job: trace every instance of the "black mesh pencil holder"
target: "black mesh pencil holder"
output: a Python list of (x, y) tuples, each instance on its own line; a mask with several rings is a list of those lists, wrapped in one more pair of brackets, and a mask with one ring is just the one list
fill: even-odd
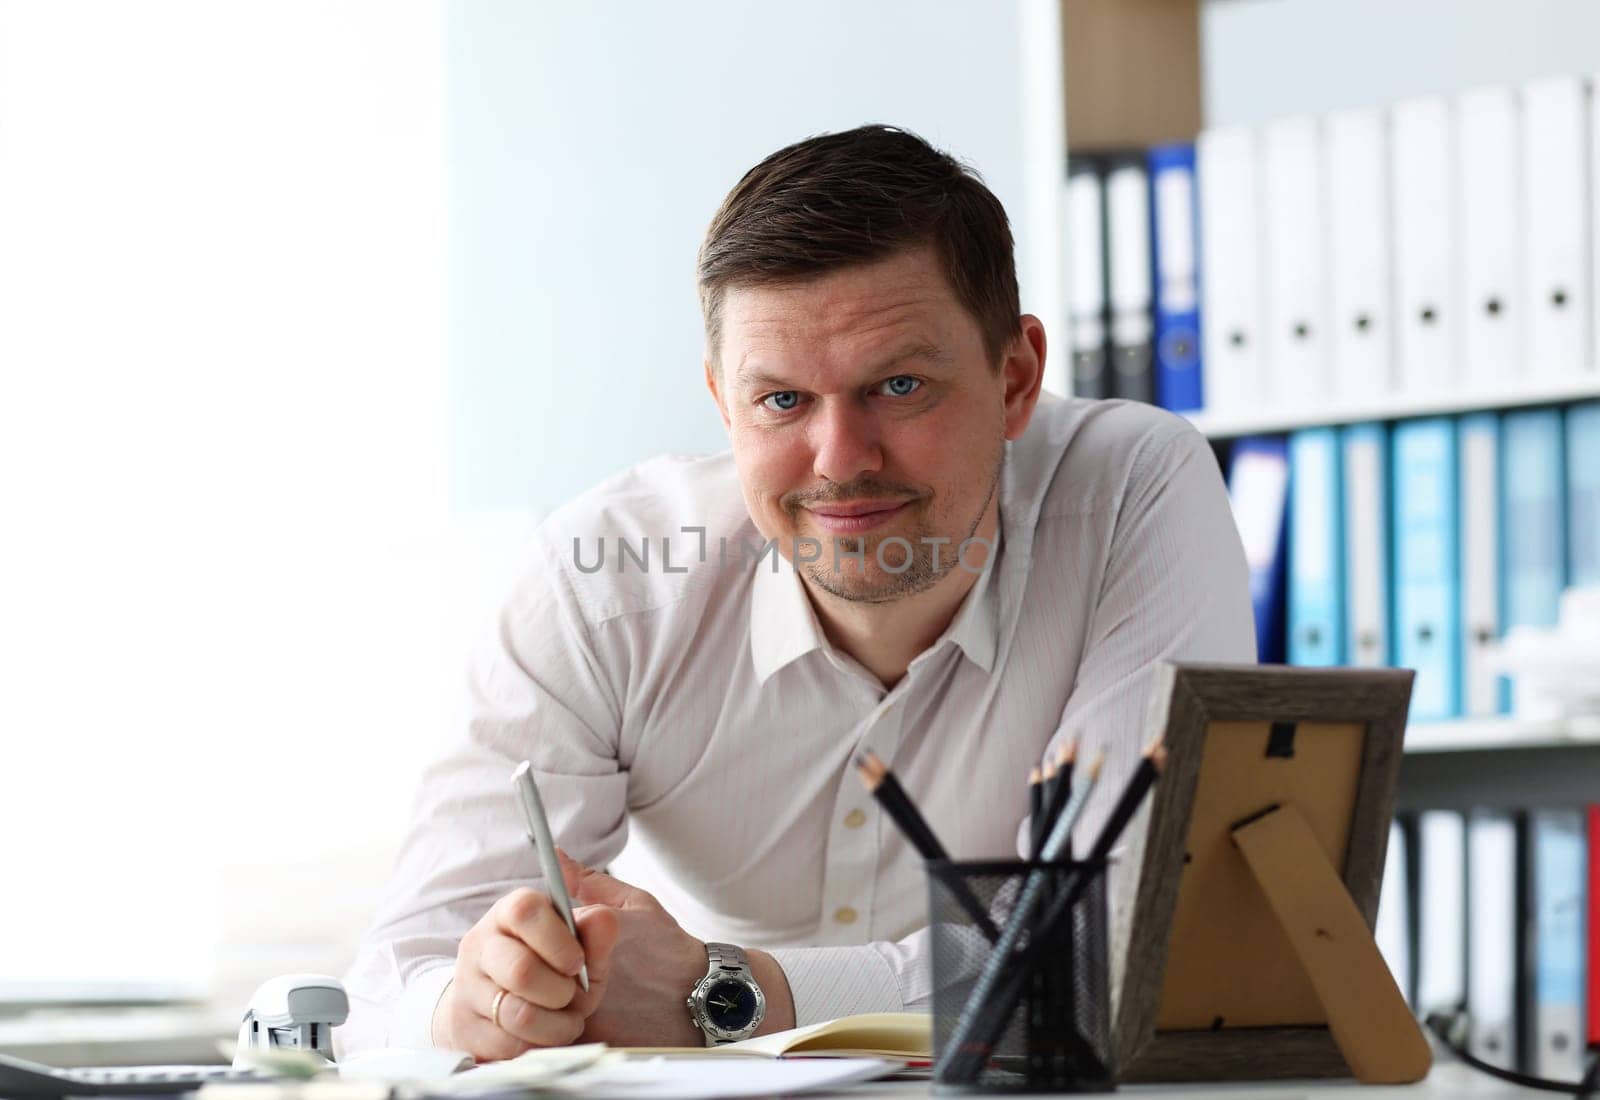
[(940, 1091), (1049, 1092), (1093, 1092), (1114, 1090), (1104, 864), (930, 861), (928, 865), (932, 957), (935, 1082)]

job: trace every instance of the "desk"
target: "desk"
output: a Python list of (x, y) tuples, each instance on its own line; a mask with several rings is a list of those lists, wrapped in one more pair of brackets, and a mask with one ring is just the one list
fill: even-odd
[[(1272, 1082), (1195, 1085), (1152, 1085), (1122, 1086), (1116, 1093), (1100, 1095), (1131, 1097), (1183, 1097), (1192, 1100), (1230, 1100), (1238, 1096), (1254, 1100), (1436, 1100), (1523, 1100), (1554, 1095), (1502, 1082), (1458, 1062), (1438, 1063), (1425, 1081), (1411, 1086), (1362, 1086), (1348, 1081), (1326, 1082)], [(925, 1100), (931, 1095), (930, 1085), (922, 1082), (884, 1082), (868, 1084), (847, 1092), (821, 1094), (857, 1100)], [(1082, 1097), (1096, 1094), (1069, 1094)]]
[(46, 1009), (0, 1020), (0, 1052), (48, 1065), (70, 1067), (169, 1063), (184, 1064), (207, 1064), (223, 1062), (216, 1041), (236, 1037), (239, 1015), (204, 1006)]

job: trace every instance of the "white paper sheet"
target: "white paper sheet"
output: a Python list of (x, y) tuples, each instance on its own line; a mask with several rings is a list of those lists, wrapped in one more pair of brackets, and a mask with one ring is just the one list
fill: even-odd
[(733, 1100), (744, 1097), (787, 1095), (834, 1088), (880, 1077), (899, 1068), (898, 1063), (877, 1059), (786, 1059), (666, 1057), (630, 1060), (572, 1074), (548, 1086), (551, 1093), (578, 1093), (586, 1100)]

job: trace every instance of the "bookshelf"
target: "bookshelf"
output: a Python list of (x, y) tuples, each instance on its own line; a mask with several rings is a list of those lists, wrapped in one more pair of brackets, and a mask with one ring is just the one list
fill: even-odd
[(1588, 747), (1596, 752), (1593, 767), (1600, 767), (1600, 716), (1568, 719), (1520, 719), (1509, 717), (1458, 720), (1412, 724), (1408, 727), (1404, 746), (1406, 754), (1423, 754), (1449, 752), (1493, 752), (1509, 750)]
[(1596, 773), (1600, 773), (1600, 747), (1593, 742), (1430, 752), (1406, 752), (1402, 761), (1396, 808), (1402, 812), (1433, 808), (1461, 810), (1486, 809), (1525, 810), (1532, 806), (1580, 806), (1594, 802)]
[(1512, 385), (1483, 390), (1429, 395), (1390, 394), (1364, 401), (1278, 410), (1257, 415), (1222, 416), (1200, 412), (1185, 415), (1197, 429), (1212, 440), (1225, 440), (1248, 435), (1280, 434), (1306, 428), (1437, 415), (1452, 415), (1488, 410), (1499, 410), (1600, 398), (1600, 369), (1593, 369), (1581, 375), (1559, 378), (1522, 379)]
[[(1359, 15), (1340, 0), (1195, 0), (1201, 31), (1186, 39), (1176, 0), (1063, 0), (1064, 33), (1093, 32), (1117, 46), (1100, 22), (1166, 22), (1162, 52), (1187, 41), (1205, 63), (1205, 114), (1184, 115), (1194, 96), (1184, 64), (1170, 86), (1165, 65), (1099, 58), (1145, 78), (1140, 120), (1103, 114), (1080, 124), (1079, 93), (1107, 95), (1094, 68), (1074, 83), (1072, 48), (1064, 51), (1068, 153), (1086, 155), (1065, 174), (1066, 228), (1101, 248), (1100, 272), (1073, 252), (1067, 313), (1081, 325), (1064, 340), (1085, 393), (1143, 397), (1143, 367), (1155, 357), (1156, 394), (1178, 405), (1197, 403), (1189, 348), (1200, 346), (1200, 388), (1214, 408), (1182, 413), (1224, 463), (1247, 454), (1232, 498), (1254, 574), (1285, 585), (1273, 611), (1302, 661), (1348, 662), (1377, 636), (1393, 662), (1419, 666), (1419, 714), (1490, 710), (1498, 691), (1482, 645), (1516, 623), (1550, 622), (1550, 595), (1566, 584), (1595, 583), (1600, 512), (1600, 351), (1595, 350), (1600, 314), (1600, 76), (1591, 51), (1600, 8), (1574, 0), (1541, 5), (1537, 14), (1494, 0), (1373, 5)], [(1596, 866), (1593, 811), (1600, 788), (1600, 713), (1578, 718), (1485, 717), (1408, 723), (1394, 798), (1402, 842), (1390, 845), (1376, 931), (1389, 964), (1419, 1011), (1457, 1000), (1473, 1008), (1471, 1047), (1490, 1061), (1510, 1059), (1525, 1072), (1582, 1043), (1550, 1010), (1579, 1012), (1576, 969), (1600, 967), (1595, 939), (1583, 940), (1582, 865)], [(1114, 173), (1140, 177), (1115, 150), (1200, 138), (1194, 162), (1164, 149), (1146, 157), (1152, 247), (1111, 197)], [(1126, 322), (1146, 300), (1137, 255), (1149, 251), (1152, 333)], [(1180, 212), (1197, 204), (1198, 244)]]
[[(1064, 139), (1068, 154), (1099, 154), (1175, 141), (1193, 141), (1208, 122), (1255, 125), (1281, 117), (1345, 107), (1379, 107), (1424, 91), (1448, 94), (1476, 83), (1515, 83), (1535, 76), (1586, 70), (1592, 63), (1578, 64), (1552, 47), (1530, 46), (1520, 58), (1484, 60), (1451, 53), (1422, 75), (1376, 56), (1369, 67), (1326, 66), (1319, 86), (1259, 58), (1261, 45), (1285, 34), (1284, 16), (1206, 0), (1060, 0)], [(1416, 724), (1408, 730), (1406, 783), (1454, 805), (1477, 798), (1492, 804), (1548, 788), (1576, 787), (1564, 768), (1600, 776), (1600, 718), (1566, 722), (1502, 718)], [(1585, 371), (1545, 376), (1508, 372), (1505, 384), (1429, 393), (1375, 392), (1342, 399), (1287, 404), (1260, 411), (1183, 413), (1224, 454), (1232, 441), (1244, 436), (1285, 434), (1304, 429), (1577, 403), (1600, 399), (1600, 362), (1590, 361)], [(1344, 19), (1336, 0), (1291, 0), (1296, 26)], [(1546, 13), (1546, 30), (1591, 17), (1573, 9)], [(1260, 116), (1212, 118), (1201, 110), (1205, 106), (1238, 116), (1246, 109)], [(1462, 784), (1460, 795), (1449, 795), (1443, 775)], [(1281, 101), (1272, 91), (1281, 85), (1294, 91)], [(1226, 67), (1203, 73), (1202, 59)]]

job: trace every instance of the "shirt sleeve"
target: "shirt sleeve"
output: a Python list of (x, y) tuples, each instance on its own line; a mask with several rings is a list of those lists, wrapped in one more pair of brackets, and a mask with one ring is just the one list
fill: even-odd
[(1220, 471), (1207, 440), (1191, 427), (1173, 418), (1164, 430), (1149, 434), (1136, 449), (1113, 526), (1102, 585), (1088, 628), (1088, 636), (1056, 739), (1079, 738), (1081, 763), (1104, 751), (1106, 764), (1079, 831), (1093, 832), (1137, 764), (1144, 746), (1146, 707), (1155, 668), (1164, 661), (1255, 663), (1256, 646), (1246, 561)]
[[(877, 942), (860, 945), (779, 949), (769, 951), (785, 972), (794, 1003), (797, 1028), (849, 1015), (874, 1012), (932, 1011), (931, 931), (924, 928), (897, 942)], [(974, 973), (983, 960), (976, 958), (968, 968)]]
[[(1170, 422), (1135, 448), (1113, 527), (1103, 585), (1089, 625), (1089, 637), (1053, 746), (1078, 736), (1082, 761), (1106, 752), (1102, 775), (1074, 838), (1079, 851), (1086, 850), (1141, 756), (1148, 693), (1155, 667), (1162, 661), (1254, 662), (1255, 642), (1245, 559), (1218, 466), (1205, 439), (1185, 424)], [(930, 1010), (934, 993), (930, 932), (926, 928), (897, 942), (772, 951), (790, 981), (798, 1026), (859, 1012)], [(1111, 887), (1114, 926), (1123, 919), (1134, 878), (1122, 869), (1136, 867), (1145, 816), (1141, 813), (1115, 851)], [(983, 959), (958, 960), (963, 973), (940, 975), (940, 979), (969, 979)], [(1027, 821), (1018, 830), (1018, 856), (1027, 856)], [(1121, 970), (1114, 952), (1113, 983)]]
[(537, 858), (526, 836), (510, 780), (517, 763), (530, 760), (555, 834), (575, 857), (592, 865), (604, 865), (620, 851), (626, 838), (626, 774), (618, 764), (619, 703), (594, 654), (587, 623), (554, 549), (536, 540), (533, 565), (504, 603), (493, 636), (473, 658), (468, 679), (468, 718), (463, 735), (427, 767), (387, 893), (344, 981), (352, 1001), (349, 1021), (336, 1032), (342, 1052), (386, 1046), (430, 1047), (432, 1013), (450, 978), (461, 938), (501, 895), (543, 882)]
[[(1141, 757), (1148, 734), (1145, 720), (1155, 668), (1163, 662), (1255, 663), (1257, 655), (1246, 560), (1217, 461), (1203, 435), (1174, 417), (1169, 428), (1146, 438), (1137, 449), (1112, 532), (1107, 566), (1076, 678), (1052, 746), (1077, 738), (1079, 767), (1104, 752), (1101, 775), (1072, 836), (1076, 852), (1088, 850)], [(1114, 1002), (1118, 995), (1150, 805), (1148, 798), (1110, 853), (1108, 896), (1111, 912), (1111, 978)], [(1019, 830), (1019, 850), (1028, 832)]]

